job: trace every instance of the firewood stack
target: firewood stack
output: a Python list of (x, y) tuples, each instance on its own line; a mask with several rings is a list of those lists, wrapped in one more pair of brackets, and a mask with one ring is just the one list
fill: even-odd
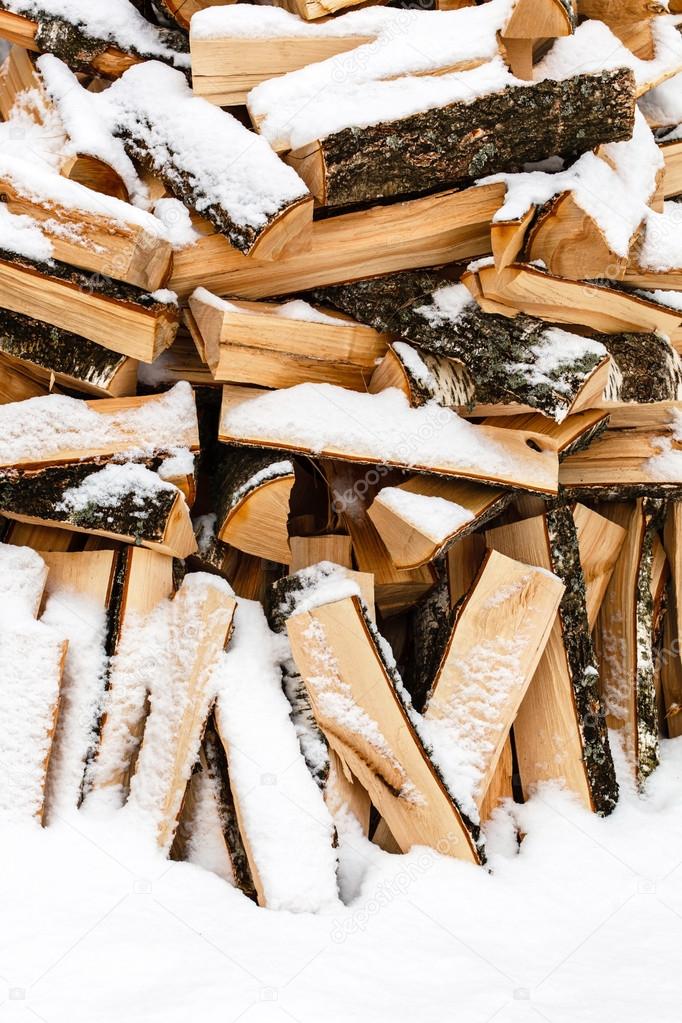
[(613, 743), (640, 787), (657, 767), (660, 738), (682, 735), (682, 13), (679, 0), (442, 0), (435, 10), (312, 0), (277, 0), (277, 6), (207, 0), (0, 0), (0, 34), (11, 45), (0, 74), (0, 712), (4, 773), (0, 817), (46, 822), (90, 804), (129, 815), (171, 855), (208, 866), (266, 907), (320, 909), (336, 899), (336, 832), (352, 828), (392, 853), (423, 844), (470, 863), (485, 863), (485, 825), (505, 800), (524, 801), (542, 781), (565, 786), (587, 810), (606, 816), (618, 802)]

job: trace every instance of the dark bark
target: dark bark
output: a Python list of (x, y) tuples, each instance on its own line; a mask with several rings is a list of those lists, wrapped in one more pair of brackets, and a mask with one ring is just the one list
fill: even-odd
[(576, 528), (571, 511), (566, 507), (548, 511), (546, 518), (552, 559), (552, 569), (566, 587), (559, 611), (583, 751), (584, 765), (595, 810), (604, 816), (613, 811), (618, 798), (618, 786), (609, 744), (604, 709), (599, 695), (598, 674), (589, 630), (585, 600), (585, 582), (580, 562)]
[(525, 163), (537, 162), (552, 156), (575, 157), (603, 143), (630, 139), (634, 127), (635, 85), (633, 73), (625, 68), (593, 74), (581, 74), (562, 81), (544, 80), (525, 87), (512, 86), (466, 103), (459, 102), (367, 128), (349, 127), (320, 141), (326, 180), (326, 205), (336, 207), (401, 195), (414, 195), (440, 188), (467, 185), (490, 174), (521, 171)]
[(177, 491), (163, 488), (157, 494), (146, 496), (143, 508), (136, 504), (134, 491), (124, 494), (114, 507), (90, 505), (76, 512), (60, 507), (65, 491), (81, 484), (90, 476), (103, 468), (108, 460), (93, 460), (84, 462), (29, 471), (7, 470), (0, 471), (0, 512), (4, 511), (73, 525), (88, 530), (102, 530), (122, 536), (132, 536), (136, 542), (162, 542), (170, 513), (177, 496)]
[(667, 338), (655, 333), (626, 333), (618, 335), (600, 335), (600, 339), (618, 365), (623, 377), (621, 401), (644, 403), (679, 399), (682, 392), (682, 360)]
[(0, 352), (54, 374), (69, 377), (77, 387), (78, 382), (106, 390), (127, 358), (111, 351), (87, 339), (22, 314), (0, 309)]
[(635, 624), (636, 646), (635, 702), (636, 714), (636, 767), (638, 783), (643, 784), (659, 763), (659, 734), (655, 674), (655, 661), (654, 602), (652, 591), (653, 544), (656, 535), (664, 520), (665, 502), (658, 500), (645, 500), (643, 509), (646, 525), (636, 582)]
[(448, 582), (446, 566), (442, 565), (440, 569), (440, 580), (437, 586), (411, 610), (409, 620), (409, 630), (412, 642), (410, 671), (405, 680), (405, 685), (411, 695), (415, 707), (421, 714), (425, 706), (441, 660), (445, 651), (455, 617), (450, 607), (450, 590)]
[(548, 326), (543, 320), (523, 315), (512, 318), (484, 313), (473, 300), (454, 319), (437, 312), (432, 293), (449, 283), (438, 271), (406, 271), (380, 278), (317, 289), (311, 294), (314, 301), (332, 306), (379, 330), (394, 333), (434, 355), (459, 360), (468, 370), (474, 385), (474, 393), (469, 404), (523, 404), (551, 416), (566, 410), (600, 360), (596, 355), (590, 354), (558, 369), (551, 383), (538, 382), (534, 368), (538, 356), (533, 350), (544, 342)]

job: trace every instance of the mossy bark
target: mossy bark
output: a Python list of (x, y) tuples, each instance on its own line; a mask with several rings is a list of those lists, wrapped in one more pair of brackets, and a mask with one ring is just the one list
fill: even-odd
[(600, 339), (618, 365), (622, 375), (621, 401), (644, 403), (671, 400), (679, 400), (682, 396), (682, 360), (667, 338), (655, 333), (625, 333), (614, 335), (600, 335)]
[(28, 363), (45, 371), (69, 378), (76, 387), (80, 382), (91, 387), (106, 389), (126, 362), (126, 356), (115, 353), (85, 338), (37, 320), (29, 316), (0, 309), (0, 351), (10, 357)]
[(62, 505), (65, 492), (84, 483), (88, 477), (99, 471), (107, 464), (107, 460), (93, 460), (74, 464), (54, 466), (32, 471), (4, 470), (0, 473), (0, 511), (68, 524), (87, 530), (100, 530), (120, 536), (132, 536), (136, 542), (162, 542), (170, 514), (177, 497), (177, 491), (163, 488), (156, 494), (146, 496), (141, 508), (134, 492), (122, 495), (115, 506), (108, 507), (89, 505), (81, 510), (73, 511)]
[(395, 334), (435, 356), (459, 360), (466, 368), (474, 385), (469, 404), (523, 404), (553, 417), (565, 413), (601, 359), (597, 354), (590, 354), (571, 363), (560, 364), (547, 382), (539, 381), (537, 372), (538, 348), (546, 339), (548, 327), (545, 321), (521, 314), (514, 319), (482, 312), (473, 300), (463, 307), (456, 318), (450, 318), (438, 309), (433, 299), (433, 293), (449, 283), (439, 271), (406, 271), (384, 277), (317, 289), (311, 294), (314, 301), (332, 306), (379, 330)]
[(594, 807), (599, 814), (608, 815), (615, 807), (618, 797), (618, 787), (609, 742), (604, 710), (599, 694), (597, 669), (588, 623), (585, 599), (585, 582), (580, 561), (577, 534), (574, 520), (569, 507), (560, 507), (547, 512), (546, 519), (552, 559), (552, 569), (566, 587), (559, 611), (583, 753), (584, 766)]
[(490, 174), (521, 171), (524, 164), (554, 156), (575, 157), (603, 143), (628, 140), (633, 133), (635, 106), (635, 84), (633, 72), (624, 68), (592, 74), (582, 74), (560, 81), (548, 79), (524, 86), (511, 86), (500, 91), (364, 128), (350, 127), (319, 141), (325, 170), (326, 205), (336, 207), (371, 201), (390, 196), (421, 194), (439, 188), (467, 185)]

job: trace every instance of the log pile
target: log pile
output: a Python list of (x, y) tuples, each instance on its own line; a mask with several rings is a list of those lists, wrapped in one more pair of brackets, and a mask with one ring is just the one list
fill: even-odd
[(473, 864), (486, 863), (486, 827), (507, 801), (526, 801), (544, 782), (564, 786), (587, 811), (607, 816), (619, 801), (614, 758), (642, 789), (658, 763), (660, 739), (682, 735), (682, 8), (637, 0), (440, 0), (433, 9), (310, 0), (231, 5), (212, 0), (116, 1), (110, 17), (83, 1), (0, 0), (0, 36), (12, 45), (0, 71), (0, 743), (0, 818), (49, 822), (87, 805), (126, 815), (170, 856), (207, 866), (264, 907), (318, 911), (337, 900), (337, 833), (352, 828), (391, 854), (422, 845)]

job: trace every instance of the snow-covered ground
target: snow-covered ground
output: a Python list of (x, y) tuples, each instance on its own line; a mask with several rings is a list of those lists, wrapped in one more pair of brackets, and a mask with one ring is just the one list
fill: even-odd
[(628, 786), (621, 768), (622, 801), (611, 819), (599, 820), (578, 807), (567, 794), (547, 788), (512, 813), (525, 838), (519, 856), (513, 850), (511, 814), (501, 813), (488, 835), (491, 872), (448, 860), (427, 849), (416, 849), (406, 856), (386, 855), (346, 827), (341, 842), (342, 885), (345, 904), (319, 916), (260, 910), (221, 879), (191, 864), (167, 862), (135, 836), (125, 809), (106, 819), (82, 814), (59, 820), (47, 829), (6, 827), (2, 832), (0, 990), (0, 1020), (54, 1023), (237, 1023), (348, 1023), (353, 1020), (377, 1023), (538, 1023), (676, 1023), (680, 1018), (680, 949), (682, 945), (682, 740), (663, 742), (662, 763), (640, 798)]

